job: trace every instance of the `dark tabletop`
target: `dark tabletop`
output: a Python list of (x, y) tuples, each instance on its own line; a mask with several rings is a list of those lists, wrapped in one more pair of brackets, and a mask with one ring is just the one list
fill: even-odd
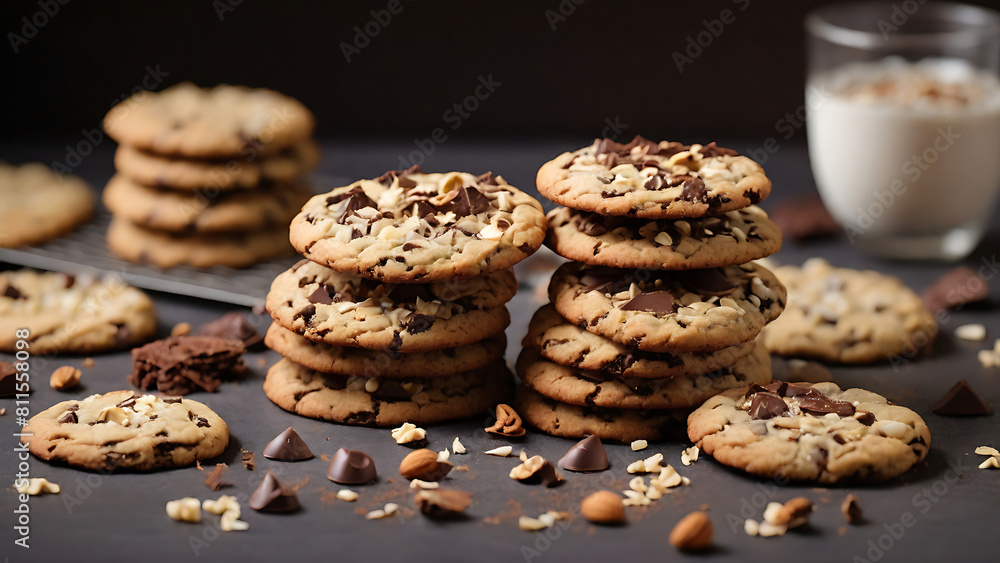
[[(506, 475), (518, 460), (483, 456), (482, 452), (508, 442), (483, 432), (488, 416), (428, 428), (429, 448), (444, 450), (457, 435), (469, 451), (452, 459), (470, 471), (452, 473), (442, 485), (474, 494), (467, 520), (435, 522), (413, 512), (407, 481), (398, 476), (398, 463), (410, 450), (395, 444), (387, 429), (355, 428), (298, 417), (273, 406), (260, 389), (267, 368), (279, 359), (273, 352), (247, 354), (248, 376), (213, 393), (193, 394), (223, 417), (232, 431), (231, 444), (219, 461), (230, 464), (234, 487), (214, 493), (203, 484), (205, 473), (189, 468), (142, 474), (100, 474), (30, 460), (30, 474), (62, 485), (62, 494), (30, 497), (30, 550), (14, 545), (16, 494), (11, 484), (17, 466), (15, 400), (0, 399), (7, 412), (0, 419), (0, 472), (8, 482), (0, 494), (0, 555), (10, 561), (55, 561), (282, 560), (287, 557), (337, 561), (652, 561), (687, 558), (668, 545), (667, 535), (679, 518), (707, 503), (715, 528), (714, 549), (707, 555), (716, 560), (815, 561), (996, 561), (1000, 552), (1000, 470), (979, 470), (975, 447), (1000, 443), (998, 417), (952, 418), (932, 414), (929, 407), (954, 383), (964, 377), (987, 401), (1000, 408), (1000, 369), (981, 368), (975, 354), (1000, 334), (995, 270), (987, 270), (994, 301), (949, 312), (941, 319), (941, 332), (932, 354), (894, 366), (830, 367), (841, 387), (861, 386), (913, 409), (925, 419), (933, 435), (929, 458), (899, 479), (878, 486), (818, 487), (807, 484), (783, 485), (730, 470), (705, 457), (686, 468), (679, 463), (683, 442), (658, 443), (639, 453), (624, 445), (607, 444), (613, 470), (597, 474), (564, 473), (568, 482), (555, 490), (519, 484)], [(658, 452), (692, 482), (645, 508), (628, 508), (629, 525), (619, 528), (593, 527), (579, 516), (579, 501), (593, 489), (627, 489), (626, 463)], [(426, 160), (425, 169), (493, 170), (521, 188), (533, 187), (534, 172), (546, 159), (588, 141), (579, 139), (563, 141), (444, 143)], [(291, 424), (317, 455), (329, 456), (341, 446), (371, 453), (381, 475), (375, 484), (353, 488), (362, 495), (355, 504), (330, 500), (340, 486), (325, 480), (326, 461), (320, 458), (294, 463), (270, 461), (259, 455), (268, 441)], [(128, 387), (129, 353), (96, 355), (96, 367), (83, 369), (83, 385), (68, 392), (55, 392), (47, 384), (51, 371), (61, 365), (81, 366), (83, 357), (32, 358), (30, 410), (34, 414), (60, 401)], [(776, 258), (780, 263), (798, 263), (811, 256), (824, 256), (836, 265), (877, 270), (898, 276), (918, 292), (950, 267), (945, 264), (890, 262), (859, 254), (842, 238), (801, 244), (789, 240)], [(326, 142), (322, 172), (347, 177), (371, 177), (395, 166), (415, 148), (412, 141)], [(201, 525), (176, 522), (165, 516), (165, 502), (182, 497), (216, 498), (225, 492), (241, 499), (248, 532), (218, 532), (218, 516), (206, 515)], [(557, 260), (542, 251), (518, 267), (522, 289), (511, 305), (508, 362), (515, 360), (529, 317), (541, 300), (534, 287), (545, 283)], [(748, 537), (741, 528), (744, 518), (761, 519), (765, 503), (804, 495), (818, 505), (807, 528), (773, 538)], [(764, 163), (775, 189), (763, 206), (815, 192), (804, 147), (785, 144)], [(244, 502), (268, 469), (297, 489), (303, 511), (289, 516), (250, 511)], [(178, 322), (202, 325), (234, 307), (154, 292), (162, 337)], [(513, 446), (555, 461), (574, 442), (532, 432)], [(519, 530), (518, 515), (536, 516), (550, 510), (570, 511), (576, 518), (539, 533)], [(110, 148), (101, 146), (77, 171), (99, 186), (111, 175)], [(989, 238), (964, 262), (974, 267), (996, 263), (1000, 236), (996, 220)], [(6, 147), (3, 157), (12, 161), (58, 159), (58, 147)], [(848, 491), (860, 496), (867, 522), (847, 527), (838, 507)], [(987, 342), (973, 343), (956, 339), (953, 329), (970, 321), (987, 325)], [(402, 513), (389, 519), (368, 521), (362, 515), (389, 502), (399, 503)], [(239, 462), (241, 448), (257, 452), (257, 469), (250, 473)], [(269, 320), (251, 314), (251, 319), (263, 330)], [(732, 147), (745, 150), (754, 144), (734, 142)]]

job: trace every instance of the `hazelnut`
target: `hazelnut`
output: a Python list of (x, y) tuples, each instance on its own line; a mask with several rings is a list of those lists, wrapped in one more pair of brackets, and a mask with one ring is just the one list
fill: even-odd
[(81, 376), (81, 371), (71, 366), (63, 366), (58, 368), (51, 374), (50, 381), (50, 385), (53, 389), (60, 390), (64, 390), (69, 389), (75, 386), (79, 383)]
[(678, 549), (684, 551), (694, 551), (708, 548), (712, 544), (713, 534), (713, 525), (705, 512), (696, 511), (689, 514), (679, 521), (669, 535), (669, 542)]
[(625, 522), (625, 507), (619, 494), (606, 490), (602, 490), (591, 494), (585, 498), (581, 503), (581, 513), (589, 522), (600, 524), (620, 524)]
[(405, 457), (400, 464), (399, 470), (402, 476), (408, 479), (420, 479), (426, 481), (437, 481), (444, 477), (452, 468), (452, 464), (438, 460), (438, 453), (428, 449), (420, 449), (412, 452)]

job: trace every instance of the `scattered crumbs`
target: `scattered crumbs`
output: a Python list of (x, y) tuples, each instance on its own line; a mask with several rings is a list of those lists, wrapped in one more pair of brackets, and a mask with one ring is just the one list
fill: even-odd
[(197, 470), (202, 471), (204, 471), (204, 469), (200, 463), (200, 460), (196, 460), (196, 466)]
[(395, 484), (396, 482), (396, 480), (392, 477), (390, 477), (386, 479), (386, 482), (389, 484)]
[(467, 472), (470, 470), (469, 469), (468, 465), (461, 465), (453, 468), (453, 471), (463, 472)]
[(507, 503), (507, 508), (493, 516), (484, 518), (483, 521), (488, 524), (496, 525), (506, 520), (519, 518), (522, 513), (523, 512), (519, 503), (513, 499), (509, 499)]
[(310, 479), (307, 475), (306, 477), (294, 484), (288, 485), (296, 492), (303, 487), (309, 483)]
[(337, 493), (324, 488), (325, 489), (321, 489), (321, 494), (320, 499), (322, 504), (328, 506), (336, 504), (337, 498), (338, 498)]
[(82, 363), (82, 367), (87, 368), (91, 368), (96, 367), (96, 363), (94, 359), (90, 357), (88, 357), (84, 359)]
[(255, 467), (255, 456), (254, 452), (246, 450), (242, 450), (242, 455), (241, 460), (245, 468), (250, 471), (253, 471)]
[(329, 462), (330, 460), (330, 458), (325, 454), (321, 454), (320, 458), (321, 458), (322, 461)]

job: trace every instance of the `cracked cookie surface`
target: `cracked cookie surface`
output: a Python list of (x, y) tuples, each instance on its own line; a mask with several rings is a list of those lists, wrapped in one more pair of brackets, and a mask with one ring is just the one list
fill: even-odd
[(427, 424), (468, 417), (478, 414), (507, 399), (512, 388), (512, 377), (503, 362), (496, 362), (484, 368), (455, 375), (421, 379), (368, 379), (356, 376), (324, 374), (283, 359), (269, 369), (264, 385), (265, 395), (279, 407), (306, 417), (365, 426), (396, 426), (406, 422), (417, 424)]
[(616, 440), (626, 443), (639, 439), (658, 440), (683, 435), (684, 423), (688, 410), (649, 410), (584, 407), (554, 401), (522, 385), (517, 391), (513, 405), (524, 421), (548, 434), (569, 438), (584, 438), (592, 435), (604, 439)]
[(766, 324), (780, 314), (785, 300), (785, 290), (769, 270), (753, 263), (714, 269), (680, 271), (618, 270), (569, 262), (555, 272), (549, 287), (549, 297), (558, 312), (569, 321), (589, 331), (633, 348), (651, 352), (693, 352), (722, 349), (747, 342), (754, 338)]
[(140, 344), (152, 337), (156, 329), (156, 316), (152, 300), (143, 292), (111, 276), (99, 278), (89, 274), (76, 276), (54, 272), (37, 272), (30, 270), (0, 271), (0, 351), (12, 353), (16, 351), (16, 330), (27, 328), (31, 334), (27, 339), (32, 354), (73, 354), (98, 353)]
[(116, 391), (100, 395), (93, 395), (84, 399), (63, 401), (31, 418), (22, 432), (34, 435), (21, 437), (34, 455), (47, 461), (56, 461), (93, 470), (132, 470), (143, 471), (185, 466), (220, 455), (229, 443), (229, 430), (223, 419), (202, 403), (187, 399), (136, 394), (131, 391)]
[(710, 372), (731, 365), (754, 350), (755, 343), (750, 342), (716, 351), (671, 354), (646, 352), (627, 347), (610, 339), (589, 332), (569, 322), (560, 315), (552, 305), (548, 304), (539, 309), (532, 318), (522, 345), (539, 350), (542, 356), (561, 365), (626, 377), (637, 378), (662, 378), (692, 376)]
[(934, 316), (926, 307), (918, 295), (908, 288), (897, 278), (869, 270), (864, 271), (834, 267), (824, 260), (814, 258), (805, 262), (802, 267), (786, 266), (776, 268), (774, 273), (788, 290), (788, 303), (781, 318), (764, 329), (760, 337), (771, 352), (780, 355), (810, 357), (833, 362), (862, 363), (885, 361), (898, 354), (905, 353), (909, 356), (932, 345), (937, 333), (937, 326)]
[(688, 418), (688, 437), (706, 453), (721, 463), (759, 476), (828, 483), (847, 481), (884, 481), (899, 476), (926, 457), (931, 441), (930, 433), (922, 418), (910, 409), (892, 404), (880, 395), (860, 389), (841, 390), (835, 383), (789, 383), (775, 381), (768, 385), (729, 390), (710, 399)]
[(696, 217), (721, 214), (763, 201), (770, 193), (771, 183), (757, 163), (729, 149), (718, 147), (714, 143), (686, 145), (662, 140), (659, 144), (637, 136), (630, 143), (621, 144), (609, 139), (597, 139), (592, 145), (576, 151), (564, 153), (539, 169), (536, 180), (540, 193), (554, 202), (572, 208), (606, 215), (627, 216), (654, 219)]
[(753, 352), (730, 366), (716, 371), (691, 377), (677, 377), (669, 379), (644, 379), (616, 377), (592, 371), (563, 366), (544, 359), (537, 351), (529, 348), (523, 350), (517, 361), (517, 374), (526, 386), (554, 400), (573, 405), (631, 409), (678, 409), (698, 406), (711, 396), (732, 388), (744, 387), (752, 383), (765, 384), (771, 381), (770, 358), (764, 346), (757, 346)]
[(371, 377), (402, 378), (447, 376), (480, 368), (502, 359), (506, 346), (506, 337), (502, 331), (483, 340), (466, 345), (419, 353), (404, 354), (387, 350), (367, 350), (363, 348), (336, 346), (311, 340), (288, 330), (276, 323), (272, 323), (265, 336), (266, 345), (291, 361), (320, 372)]
[(404, 352), (420, 352), (471, 344), (503, 330), (510, 321), (504, 304), (515, 295), (517, 283), (513, 273), (508, 270), (474, 278), (423, 284), (397, 284), (383, 283), (333, 271), (318, 264), (305, 260), (276, 277), (266, 300), (266, 309), (281, 326), (309, 339), (335, 345)]
[(312, 198), (290, 225), (290, 239), (295, 248), (306, 257), (338, 271), (393, 283), (426, 282), (472, 277), (506, 269), (534, 253), (544, 240), (546, 221), (540, 204), (533, 198), (489, 173), (478, 176), (459, 172), (424, 174), (416, 167), (406, 171), (393, 171), (373, 180), (362, 180)]
[(759, 207), (751, 206), (713, 217), (673, 220), (664, 219), (654, 220), (607, 216), (562, 207), (552, 210), (547, 216), (549, 223), (546, 245), (563, 257), (591, 264), (620, 268), (679, 269), (697, 269), (718, 267), (747, 262), (774, 254), (781, 248), (781, 234), (777, 227)]

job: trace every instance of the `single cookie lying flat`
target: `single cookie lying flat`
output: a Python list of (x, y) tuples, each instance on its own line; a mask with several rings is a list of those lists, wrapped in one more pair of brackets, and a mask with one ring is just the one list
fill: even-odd
[(892, 404), (880, 395), (860, 389), (842, 390), (833, 383), (789, 383), (775, 381), (768, 385), (730, 390), (710, 399), (688, 418), (688, 437), (707, 454), (724, 464), (758, 476), (830, 483), (845, 481), (884, 481), (901, 475), (927, 455), (931, 440), (930, 432), (921, 417), (909, 409)]
[(786, 297), (784, 288), (768, 270), (753, 263), (706, 270), (671, 271), (617, 270), (569, 262), (560, 267), (553, 276), (549, 289), (550, 300), (563, 317), (589, 331), (633, 348), (653, 352), (683, 353), (721, 349), (741, 344), (754, 338), (766, 324), (781, 313)]
[(632, 378), (663, 378), (693, 376), (711, 372), (731, 365), (754, 350), (754, 342), (749, 342), (716, 351), (671, 354), (646, 352), (627, 347), (610, 339), (589, 332), (567, 321), (550, 304), (542, 307), (533, 316), (522, 345), (539, 350), (542, 356), (560, 365)]
[(304, 187), (294, 184), (270, 184), (259, 189), (224, 192), (210, 188), (188, 192), (145, 186), (117, 173), (108, 183), (103, 194), (104, 205), (117, 217), (148, 229), (186, 234), (203, 233), (228, 233), (284, 229), (312, 193)]
[(267, 346), (289, 360), (320, 372), (368, 377), (404, 378), (437, 377), (451, 375), (481, 368), (502, 358), (506, 347), (505, 333), (500, 332), (483, 340), (466, 345), (419, 353), (404, 354), (387, 350), (369, 350), (362, 348), (336, 346), (311, 340), (281, 327), (278, 323), (272, 323), (265, 337)]
[(67, 233), (90, 218), (93, 213), (95, 195), (87, 183), (74, 175), (58, 175), (45, 165), (37, 163), (13, 166), (0, 162), (0, 248), (17, 248), (22, 246), (43, 243)]
[(910, 355), (931, 346), (937, 333), (937, 325), (934, 316), (925, 306), (919, 296), (904, 285), (899, 279), (870, 270), (864, 271), (833, 267), (825, 260), (813, 258), (805, 262), (802, 267), (786, 266), (777, 268), (774, 273), (788, 290), (788, 303), (780, 319), (764, 329), (761, 339), (771, 352), (781, 355), (811, 357), (834, 362), (861, 363), (884, 361), (905, 352)]
[(370, 379), (354, 376), (324, 374), (283, 359), (269, 370), (264, 385), (265, 395), (281, 408), (307, 417), (344, 423), (369, 426), (391, 426), (409, 422), (416, 424), (427, 424), (472, 416), (481, 413), (495, 404), (506, 400), (512, 387), (511, 375), (502, 361), (478, 370), (455, 375), (425, 379), (391, 380)]
[(139, 344), (149, 339), (156, 330), (156, 316), (152, 300), (144, 293), (111, 276), (102, 279), (92, 275), (75, 276), (53, 272), (42, 273), (29, 270), (0, 272), (0, 351), (12, 353), (16, 351), (17, 331), (26, 328), (29, 334), (25, 340), (29, 343), (31, 354), (78, 354), (103, 352)]
[(314, 128), (314, 118), (311, 112), (297, 100), (269, 89), (222, 85), (211, 88), (200, 88), (190, 83), (181, 83), (159, 92), (140, 91), (112, 108), (105, 117), (103, 125), (108, 135), (118, 142), (160, 155), (199, 158), (213, 158), (261, 156), (273, 154), (308, 137)]
[(195, 159), (179, 157), (168, 157), (145, 152), (127, 144), (119, 145), (115, 153), (115, 166), (119, 173), (139, 183), (149, 186), (165, 187), (180, 190), (227, 190), (253, 188), (267, 182), (285, 183), (294, 181), (316, 167), (320, 159), (320, 150), (313, 140), (303, 140), (271, 156), (261, 157), (222, 159)]
[(514, 297), (517, 287), (516, 277), (508, 270), (470, 279), (444, 281), (427, 284), (398, 284), (382, 283), (333, 271), (318, 264), (305, 260), (276, 277), (267, 296), (266, 307), (274, 320), (287, 329), (313, 340), (335, 345), (410, 353), (455, 347), (479, 341), (503, 330), (510, 321), (504, 304)]
[(308, 258), (338, 271), (394, 283), (428, 282), (477, 276), (509, 268), (533, 253), (543, 242), (546, 224), (541, 206), (535, 199), (489, 173), (479, 176), (460, 172), (425, 174), (415, 167), (406, 171), (392, 171), (374, 180), (362, 180), (312, 198), (290, 225), (290, 239), (297, 250)]
[(765, 384), (771, 381), (770, 358), (764, 346), (757, 346), (754, 351), (731, 366), (712, 372), (692, 377), (677, 377), (669, 379), (648, 379), (622, 378), (564, 366), (545, 360), (534, 350), (526, 347), (517, 360), (517, 373), (524, 385), (554, 400), (573, 405), (629, 409), (680, 409), (698, 406), (710, 397), (729, 389), (746, 386), (752, 383)]
[(553, 210), (547, 216), (549, 223), (546, 245), (562, 256), (589, 264), (620, 268), (677, 269), (711, 268), (747, 262), (774, 254), (781, 248), (781, 233), (759, 207), (751, 206), (717, 216), (683, 220), (653, 220), (606, 216), (562, 207)]
[(627, 443), (638, 439), (657, 440), (683, 435), (684, 421), (689, 411), (619, 409), (594, 407), (583, 407), (555, 401), (521, 385), (517, 391), (513, 405), (524, 421), (548, 434), (569, 438), (583, 438), (589, 436), (596, 436), (602, 439), (612, 439)]
[(22, 443), (27, 443), (31, 452), (39, 458), (94, 470), (134, 470), (143, 471), (185, 466), (220, 455), (229, 443), (229, 431), (227, 425), (216, 413), (200, 402), (174, 397), (159, 398), (152, 395), (136, 395), (131, 391), (116, 391), (79, 400), (63, 401), (31, 418), (23, 430)]
[(597, 139), (591, 146), (572, 152), (565, 153), (539, 168), (536, 181), (541, 194), (559, 204), (572, 208), (601, 214), (655, 219), (697, 217), (720, 214), (752, 205), (764, 200), (770, 193), (771, 183), (757, 163), (733, 150), (717, 147), (715, 143), (687, 145), (664, 141), (656, 143), (637, 136), (629, 143), (624, 145), (608, 139)]

